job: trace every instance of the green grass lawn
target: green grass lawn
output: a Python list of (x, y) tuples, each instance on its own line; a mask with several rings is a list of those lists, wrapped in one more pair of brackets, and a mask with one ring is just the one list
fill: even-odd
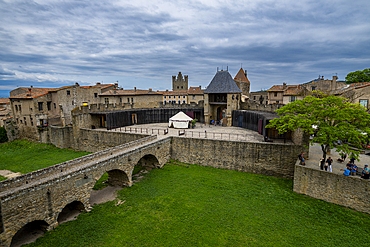
[(370, 215), (302, 195), (292, 192), (292, 180), (192, 165), (188, 167), (171, 162), (162, 169), (156, 169), (145, 175), (144, 179), (130, 187), (121, 190), (118, 197), (126, 203), (116, 206), (114, 201), (94, 206), (91, 212), (81, 214), (78, 219), (61, 225), (29, 246), (370, 246)]
[(0, 164), (0, 170), (9, 170), (15, 172), (19, 172), (23, 174), (38, 170), (47, 167), (69, 160), (89, 154), (88, 152), (77, 152), (71, 149), (61, 149), (54, 146), (50, 144), (46, 144), (31, 142), (27, 140), (17, 140), (12, 142), (0, 144), (0, 155), (1, 159)]

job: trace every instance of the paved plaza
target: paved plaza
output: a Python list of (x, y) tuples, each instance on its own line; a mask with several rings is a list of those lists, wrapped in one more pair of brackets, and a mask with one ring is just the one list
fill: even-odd
[[(197, 123), (194, 129), (179, 129), (169, 128), (167, 123), (155, 123), (153, 124), (147, 124), (128, 126), (115, 129), (113, 131), (117, 131), (133, 133), (140, 133), (157, 134), (158, 138), (164, 138), (168, 136), (190, 137), (197, 138), (218, 139), (227, 140), (233, 140), (253, 142), (263, 142), (264, 140), (263, 136), (254, 131), (238, 127), (227, 127), (210, 125), (206, 125), (202, 123)], [(164, 135), (164, 130), (168, 130), (168, 134)]]
[[(157, 134), (158, 138), (164, 138), (168, 136), (175, 136), (186, 137), (229, 140), (245, 141), (252, 142), (264, 142), (263, 136), (254, 131), (238, 127), (226, 127), (222, 126), (206, 125), (202, 123), (197, 123), (195, 129), (180, 129), (168, 128), (168, 123), (157, 123), (153, 124), (146, 124), (123, 127), (112, 130), (117, 131), (133, 133), (144, 133)], [(316, 144), (310, 147), (309, 156), (306, 160), (306, 166), (315, 169), (320, 169), (319, 162), (322, 157), (321, 145)], [(333, 173), (344, 174), (340, 169), (345, 169), (348, 161), (348, 157), (344, 163), (341, 163), (336, 160), (340, 157), (339, 153), (332, 149), (330, 154), (328, 154), (326, 158), (331, 157), (333, 160), (332, 169)], [(359, 161), (354, 162), (359, 168), (363, 168), (365, 164), (370, 165), (370, 156), (368, 155), (360, 154)], [(273, 140), (274, 143), (282, 143), (284, 140)], [(164, 130), (168, 130), (168, 134), (164, 135)], [(290, 140), (285, 143), (292, 143)]]
[[(309, 157), (306, 161), (306, 166), (316, 169), (320, 169), (319, 164), (319, 162), (323, 155), (323, 153), (321, 149), (321, 145), (316, 144), (312, 146), (310, 146), (309, 153)], [(335, 152), (335, 149), (332, 149), (330, 154), (327, 154), (327, 158), (330, 157), (332, 158), (334, 162), (333, 161), (332, 167), (333, 173), (338, 173), (343, 174), (343, 171), (340, 171), (340, 169), (345, 169), (347, 164), (349, 160), (348, 158), (342, 163), (338, 162), (337, 160), (340, 156), (338, 152)], [(370, 156), (361, 153), (359, 157), (360, 161), (355, 161), (355, 163), (358, 167), (359, 168), (363, 168), (365, 164), (366, 164), (370, 165)]]

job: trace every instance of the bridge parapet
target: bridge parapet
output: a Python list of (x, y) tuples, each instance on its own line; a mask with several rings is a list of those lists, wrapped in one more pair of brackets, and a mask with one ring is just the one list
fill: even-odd
[(0, 182), (0, 193), (7, 190), (29, 184), (33, 181), (52, 176), (55, 174), (60, 174), (67, 170), (78, 166), (87, 161), (92, 162), (108, 156), (113, 155), (117, 153), (135, 146), (141, 145), (141, 144), (155, 140), (157, 137), (156, 135), (152, 135), (127, 143), (111, 148), (107, 149), (91, 154), (58, 164), (45, 168), (16, 177)]

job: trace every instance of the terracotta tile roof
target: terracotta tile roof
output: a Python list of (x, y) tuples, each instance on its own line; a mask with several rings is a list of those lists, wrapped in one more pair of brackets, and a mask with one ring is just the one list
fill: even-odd
[(137, 89), (135, 90), (110, 90), (99, 95), (105, 96), (128, 95), (149, 95), (147, 94), (154, 95), (161, 95), (161, 93), (153, 91)]
[(0, 99), (0, 104), (6, 104), (10, 103), (9, 98), (5, 98), (7, 99)]
[(188, 94), (203, 94), (205, 90), (206, 89), (202, 89), (198, 87), (189, 87)]
[(30, 92), (19, 94), (8, 98), (11, 99), (31, 99), (39, 97), (45, 95), (49, 93), (49, 91), (36, 91), (36, 92), (32, 90), (30, 94)]
[(298, 95), (302, 93), (304, 89), (299, 85), (288, 85), (283, 94), (284, 95)]
[(234, 78), (234, 80), (245, 82), (250, 82), (246, 76), (244, 71), (241, 67), (240, 69)]
[(49, 90), (47, 91), (54, 92), (59, 91), (64, 89), (73, 88), (71, 87), (76, 87), (79, 85), (68, 85), (70, 86), (65, 86), (57, 88), (51, 89), (53, 90)]
[(284, 85), (274, 85), (269, 89), (267, 90), (268, 92), (275, 91), (284, 91), (283, 86)]

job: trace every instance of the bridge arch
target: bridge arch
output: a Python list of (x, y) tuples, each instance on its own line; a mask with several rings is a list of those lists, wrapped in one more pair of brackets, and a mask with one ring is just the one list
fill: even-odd
[(144, 167), (148, 169), (160, 168), (161, 166), (158, 159), (155, 155), (151, 154), (147, 154), (143, 156), (142, 156), (136, 165)]
[(49, 226), (49, 224), (43, 220), (35, 220), (33, 221), (28, 223), (18, 230), (17, 232), (12, 238), (10, 246), (20, 246), (24, 244), (33, 242), (39, 237), (44, 235), (44, 234), (47, 230)]
[(83, 203), (79, 201), (73, 201), (65, 206), (59, 214), (57, 220), (58, 224), (61, 224), (70, 220), (74, 219), (80, 212), (85, 211), (86, 211), (85, 207)]

